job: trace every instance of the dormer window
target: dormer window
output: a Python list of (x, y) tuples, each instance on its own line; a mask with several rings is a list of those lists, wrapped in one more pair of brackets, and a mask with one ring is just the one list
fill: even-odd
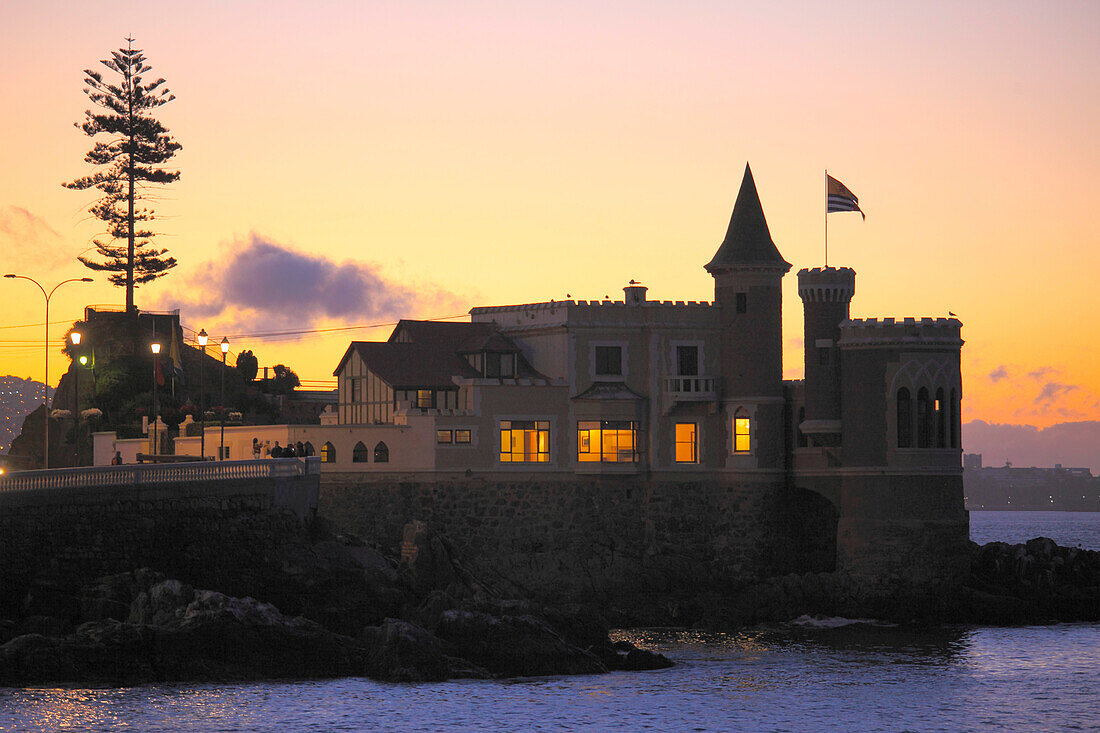
[(486, 352), (484, 355), (484, 365), (485, 363), (484, 375), (489, 378), (513, 378), (516, 374), (516, 356), (512, 353), (500, 353)]

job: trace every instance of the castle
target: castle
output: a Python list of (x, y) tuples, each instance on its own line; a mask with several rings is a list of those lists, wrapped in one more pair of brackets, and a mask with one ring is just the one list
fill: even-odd
[[(285, 426), (284, 442), (304, 444), (321, 455), (323, 474), (351, 488), (404, 481), (423, 485), (480, 480), (502, 485), (580, 487), (597, 501), (629, 485), (651, 498), (657, 485), (675, 501), (691, 493), (676, 486), (715, 486), (747, 496), (790, 496), (790, 491), (809, 491), (828, 500), (833, 509), (836, 568), (879, 576), (903, 575), (918, 582), (958, 578), (968, 536), (968, 515), (963, 506), (960, 434), (960, 321), (953, 319), (849, 319), (849, 304), (855, 292), (855, 272), (848, 268), (803, 269), (796, 274), (804, 309), (805, 379), (782, 380), (781, 281), (790, 268), (773, 242), (748, 165), (724, 240), (705, 268), (716, 282), (714, 303), (647, 301), (645, 286), (631, 282), (620, 301), (564, 301), (473, 308), (470, 323), (400, 321), (387, 342), (352, 342), (337, 367), (338, 407), (317, 426)], [(231, 457), (247, 459), (254, 428), (242, 428)], [(440, 514), (438, 500), (405, 512)], [(723, 498), (721, 513), (749, 505)], [(775, 511), (760, 509), (760, 522), (771, 522)], [(660, 526), (647, 529), (647, 541), (661, 534)]]

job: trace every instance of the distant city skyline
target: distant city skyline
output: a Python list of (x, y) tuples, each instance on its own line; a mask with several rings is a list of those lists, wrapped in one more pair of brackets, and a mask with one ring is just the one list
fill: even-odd
[[(963, 421), (1045, 426), (1100, 419), (1100, 373), (1087, 338), (1100, 313), (1090, 277), (1100, 268), (1100, 240), (1091, 203), (1100, 188), (1099, 6), (1094, 3), (929, 3), (883, 6), (854, 3), (721, 4), (698, 2), (640, 7), (628, 2), (542, 4), (349, 3), (196, 6), (176, 1), (142, 6), (117, 1), (84, 8), (56, 2), (18, 5), (6, 14), (1, 88), (18, 112), (0, 119), (0, 166), (0, 268), (51, 281), (91, 274), (73, 260), (98, 232), (85, 210), (89, 196), (60, 187), (85, 171), (86, 138), (72, 127), (86, 108), (81, 75), (132, 35), (177, 98), (158, 115), (181, 143), (181, 180), (157, 203), (163, 240), (181, 266), (163, 281), (136, 292), (139, 308), (181, 308), (185, 326), (232, 337), (232, 353), (251, 348), (263, 364), (286, 363), (307, 380), (327, 380), (350, 339), (382, 339), (396, 318), (454, 316), (473, 306), (614, 295), (633, 277), (660, 300), (712, 300), (714, 286), (702, 267), (723, 236), (745, 161), (750, 160), (773, 237), (795, 269), (823, 264), (824, 168), (853, 190), (867, 216), (829, 215), (829, 265), (854, 267), (860, 277), (852, 315), (943, 316), (954, 311), (963, 323)], [(27, 282), (1, 281), (0, 370), (42, 378), (42, 299)], [(65, 371), (60, 339), (86, 303), (122, 303), (123, 293), (100, 279), (95, 284), (60, 292), (51, 307), (51, 383)], [(801, 377), (801, 309), (792, 275), (784, 284), (786, 378)], [(376, 324), (386, 327), (260, 339), (252, 334)]]

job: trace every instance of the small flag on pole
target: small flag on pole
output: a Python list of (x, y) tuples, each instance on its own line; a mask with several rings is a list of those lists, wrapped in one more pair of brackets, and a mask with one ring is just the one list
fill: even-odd
[(827, 213), (839, 212), (858, 211), (865, 221), (866, 216), (859, 207), (858, 198), (842, 183), (826, 173), (827, 179)]

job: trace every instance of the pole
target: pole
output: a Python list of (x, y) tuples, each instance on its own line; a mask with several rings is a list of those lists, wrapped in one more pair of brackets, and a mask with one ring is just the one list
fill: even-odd
[(27, 276), (8, 273), (3, 276), (10, 279), (25, 279), (35, 284), (41, 291), (45, 299), (45, 309), (44, 368), (44, 394), (43, 398), (44, 418), (44, 468), (49, 468), (49, 415), (48, 392), (49, 334), (49, 300), (59, 287), (70, 282), (92, 282), (92, 278), (71, 278), (58, 283), (47, 293), (44, 287), (36, 280)]
[(73, 359), (74, 375), (74, 401), (73, 424), (74, 460), (74, 467), (79, 465), (79, 375), (80, 367), (78, 359)]
[(157, 388), (157, 363), (160, 355), (154, 351), (153, 360), (153, 417), (152, 434), (153, 438), (152, 447), (152, 454), (156, 456), (159, 452), (159, 446), (157, 440), (158, 405)]
[(220, 417), (221, 429), (221, 434), (219, 452), (219, 460), (224, 460), (224, 429), (226, 413), (225, 400), (225, 380), (226, 358), (226, 351), (223, 347), (223, 368), (221, 374), (221, 413)]
[(205, 348), (206, 346), (205, 339), (201, 339), (202, 354), (200, 362), (200, 427), (201, 431), (200, 448), (200, 456), (201, 460), (205, 461), (205, 409), (203, 404), (205, 392), (204, 391), (204, 376)]
[(828, 202), (828, 178), (827, 169), (825, 169), (825, 186), (826, 190), (825, 203), (826, 203), (824, 217), (824, 257), (825, 267), (828, 268), (828, 260), (827, 255), (828, 251), (827, 246), (827, 224)]

